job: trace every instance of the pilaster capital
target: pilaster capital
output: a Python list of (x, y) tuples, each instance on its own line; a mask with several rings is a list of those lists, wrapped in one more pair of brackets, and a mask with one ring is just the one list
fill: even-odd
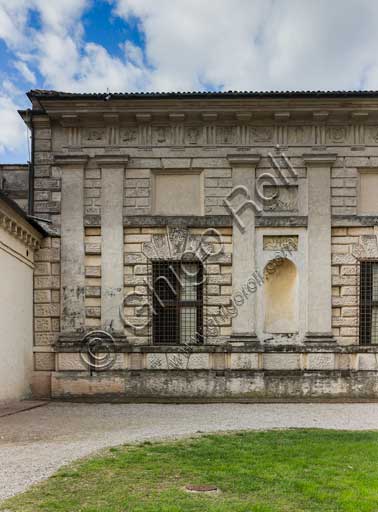
[(67, 154), (65, 153), (63, 154), (58, 154), (54, 155), (54, 164), (58, 166), (84, 167), (89, 159), (88, 155), (83, 153), (71, 153)]
[(129, 159), (129, 155), (117, 155), (106, 154), (102, 155), (97, 155), (95, 158), (97, 165), (102, 168), (124, 168), (127, 166)]
[(247, 168), (256, 167), (260, 160), (261, 156), (258, 154), (238, 155), (240, 154), (228, 154), (227, 157), (231, 167), (239, 167), (243, 168), (243, 167)]
[(316, 154), (303, 154), (302, 157), (304, 162), (306, 166), (319, 167), (330, 166), (336, 161), (337, 157), (337, 153), (320, 153)]

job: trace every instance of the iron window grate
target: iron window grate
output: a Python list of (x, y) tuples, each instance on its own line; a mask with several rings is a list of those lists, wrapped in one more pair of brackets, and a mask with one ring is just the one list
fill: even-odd
[(203, 328), (204, 274), (202, 262), (196, 261), (180, 261), (152, 261), (152, 299), (153, 307), (152, 338), (154, 344), (184, 344), (203, 343)]
[(360, 270), (359, 274), (360, 278), (359, 295), (359, 336), (360, 344), (368, 345), (373, 344), (378, 344), (378, 260), (366, 260), (364, 261), (360, 261)]

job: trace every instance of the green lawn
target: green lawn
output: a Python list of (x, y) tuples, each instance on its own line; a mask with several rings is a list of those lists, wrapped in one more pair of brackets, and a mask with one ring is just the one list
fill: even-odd
[[(201, 511), (220, 512), (299, 512), (303, 511), (340, 512), (378, 512), (378, 432), (344, 432), (313, 430), (287, 430), (285, 431), (253, 432), (224, 435), (209, 435), (184, 441), (125, 446), (110, 449), (96, 457), (78, 462), (62, 469), (51, 478), (27, 492), (0, 505), (0, 509), (24, 512), (187, 512)], [(188, 484), (215, 484), (222, 492), (216, 495), (189, 494), (183, 488)]]

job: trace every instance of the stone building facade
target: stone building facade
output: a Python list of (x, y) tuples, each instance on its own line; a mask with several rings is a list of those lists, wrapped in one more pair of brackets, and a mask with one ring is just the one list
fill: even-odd
[(170, 399), (369, 398), (378, 396), (378, 92), (295, 93), (74, 94), (35, 90), (28, 94), (33, 107), (20, 113), (32, 131), (33, 145), (29, 194), (33, 216), (47, 220), (43, 225), (49, 232), (35, 256), (34, 298), (34, 395), (61, 398)]

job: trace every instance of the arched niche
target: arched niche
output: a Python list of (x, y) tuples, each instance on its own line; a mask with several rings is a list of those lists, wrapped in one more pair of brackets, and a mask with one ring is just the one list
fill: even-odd
[(288, 259), (284, 258), (269, 261), (264, 270), (264, 332), (275, 334), (284, 334), (295, 333), (299, 331), (298, 312), (298, 278), (297, 269), (294, 263)]

